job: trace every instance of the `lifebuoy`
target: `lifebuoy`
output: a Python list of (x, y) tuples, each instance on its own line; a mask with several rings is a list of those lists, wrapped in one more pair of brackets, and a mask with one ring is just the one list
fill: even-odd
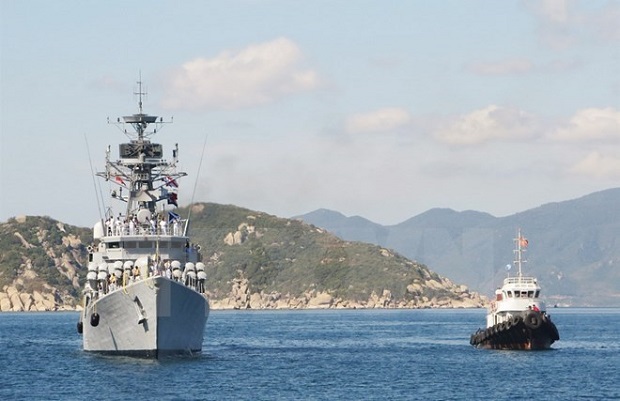
[(526, 316), (525, 321), (525, 325), (531, 329), (535, 329), (539, 328), (542, 323), (542, 320), (539, 312), (531, 312)]
[(90, 322), (91, 326), (95, 327), (98, 326), (100, 317), (98, 313), (94, 313), (91, 315)]

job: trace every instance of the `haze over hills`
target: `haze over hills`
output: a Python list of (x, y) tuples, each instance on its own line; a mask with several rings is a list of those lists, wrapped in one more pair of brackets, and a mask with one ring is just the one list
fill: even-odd
[(347, 217), (338, 212), (322, 209), (296, 217), (321, 227), (346, 240), (367, 242), (393, 249), (411, 259), (424, 264), (440, 274), (460, 283), (464, 283), (484, 295), (491, 295), (496, 287), (500, 285), (507, 272), (514, 274), (514, 269), (507, 271), (507, 266), (513, 263), (514, 239), (519, 228), (529, 241), (526, 257), (528, 261), (524, 266), (524, 274), (538, 277), (545, 296), (550, 304), (589, 306), (620, 306), (620, 188), (614, 188), (571, 200), (547, 204), (505, 217), (495, 217), (487, 213), (472, 211), (457, 212), (450, 209), (432, 209), (396, 225), (384, 226), (360, 217)]

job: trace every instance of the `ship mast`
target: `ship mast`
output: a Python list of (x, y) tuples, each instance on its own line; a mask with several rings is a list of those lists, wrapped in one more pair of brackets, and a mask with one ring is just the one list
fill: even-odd
[[(143, 96), (147, 94), (143, 89), (142, 81), (138, 80), (138, 91), (133, 93), (138, 96), (138, 113), (118, 118), (114, 124), (118, 126), (129, 139), (128, 143), (122, 143), (119, 147), (119, 160), (115, 161), (110, 160), (110, 149), (106, 155), (106, 171), (96, 174), (119, 186), (119, 193), (113, 192), (112, 197), (127, 203), (126, 208), (126, 216), (136, 215), (142, 223), (157, 213), (157, 205), (161, 200), (176, 205), (176, 193), (177, 179), (188, 174), (176, 170), (178, 159), (178, 145), (173, 151), (173, 159), (170, 163), (163, 158), (163, 148), (161, 144), (152, 143), (148, 138), (156, 133), (161, 126), (172, 121), (164, 121), (159, 117), (145, 114), (143, 110)], [(126, 125), (130, 125), (134, 130), (125, 129)], [(151, 124), (155, 127), (151, 130), (147, 130)]]
[(528, 244), (528, 240), (521, 235), (521, 231), (519, 228), (517, 238), (514, 239), (515, 243), (516, 243), (516, 247), (514, 251), (516, 258), (513, 263), (518, 267), (518, 277), (521, 278), (522, 276), (522, 264), (528, 261), (523, 259), (523, 253), (526, 252), (526, 248)]

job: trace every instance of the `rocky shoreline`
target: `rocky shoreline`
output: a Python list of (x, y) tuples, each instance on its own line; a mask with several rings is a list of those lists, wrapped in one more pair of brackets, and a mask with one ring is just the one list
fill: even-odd
[(413, 284), (407, 287), (409, 293), (416, 294), (410, 300), (396, 299), (389, 290), (383, 290), (381, 295), (373, 291), (367, 300), (348, 300), (336, 297), (329, 293), (313, 290), (307, 291), (300, 296), (293, 296), (277, 292), (265, 293), (251, 292), (248, 280), (237, 278), (232, 281), (232, 290), (228, 296), (221, 299), (210, 298), (211, 307), (215, 310), (222, 309), (370, 309), (411, 309), (434, 308), (484, 308), (488, 301), (477, 293), (469, 292), (465, 286), (454, 286), (446, 278), (444, 284), (431, 279), (426, 285), (444, 289), (449, 286), (459, 295), (455, 298), (445, 297), (435, 297), (431, 298), (422, 295), (423, 286), (419, 284)]
[[(421, 284), (413, 284), (407, 287), (408, 292), (412, 295), (410, 300), (397, 299), (393, 297), (391, 291), (386, 289), (380, 295), (373, 291), (367, 300), (348, 300), (336, 297), (329, 293), (314, 290), (306, 291), (300, 296), (293, 296), (277, 292), (265, 293), (252, 292), (247, 279), (237, 278), (231, 282), (231, 292), (222, 297), (216, 297), (212, 294), (207, 294), (212, 310), (273, 309), (291, 310), (300, 309), (415, 309), (438, 308), (485, 308), (488, 300), (475, 292), (471, 292), (464, 286), (455, 286), (446, 279), (441, 283), (435, 280), (431, 280)], [(66, 311), (82, 310), (81, 305), (70, 302), (66, 302), (60, 292), (51, 287), (46, 288), (49, 292), (18, 290), (17, 286), (5, 286), (0, 294), (0, 312), (15, 312)], [(433, 287), (439, 289), (449, 288), (458, 295), (454, 297), (429, 297), (422, 295), (425, 287)]]

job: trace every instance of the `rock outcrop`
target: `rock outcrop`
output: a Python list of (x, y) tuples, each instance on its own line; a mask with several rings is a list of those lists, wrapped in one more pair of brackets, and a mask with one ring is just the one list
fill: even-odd
[(74, 310), (77, 302), (76, 295), (80, 291), (79, 273), (86, 259), (87, 250), (81, 239), (88, 230), (65, 225), (47, 217), (35, 217), (19, 216), (0, 225), (0, 234), (5, 239), (4, 246), (0, 248), (0, 312), (41, 311)]
[(20, 292), (16, 286), (5, 286), (0, 294), (0, 312), (13, 312), (36, 311), (51, 311), (76, 310), (73, 305), (65, 303), (60, 293), (56, 290), (50, 287), (46, 289), (50, 292), (42, 292), (35, 290), (31, 292)]
[[(300, 296), (293, 296), (276, 292), (252, 292), (249, 281), (242, 277), (234, 279), (231, 283), (231, 290), (229, 294), (220, 298), (213, 297), (212, 294), (208, 294), (212, 309), (216, 310), (221, 309), (393, 309), (397, 308), (408, 309), (433, 308), (484, 308), (489, 301), (477, 293), (469, 291), (466, 286), (456, 286), (447, 279), (411, 283), (408, 287), (408, 293), (410, 299), (395, 299), (389, 289), (384, 289), (380, 295), (373, 291), (366, 300), (349, 300), (336, 297), (328, 291), (309, 290)], [(437, 292), (451, 295), (435, 296), (424, 295)]]

